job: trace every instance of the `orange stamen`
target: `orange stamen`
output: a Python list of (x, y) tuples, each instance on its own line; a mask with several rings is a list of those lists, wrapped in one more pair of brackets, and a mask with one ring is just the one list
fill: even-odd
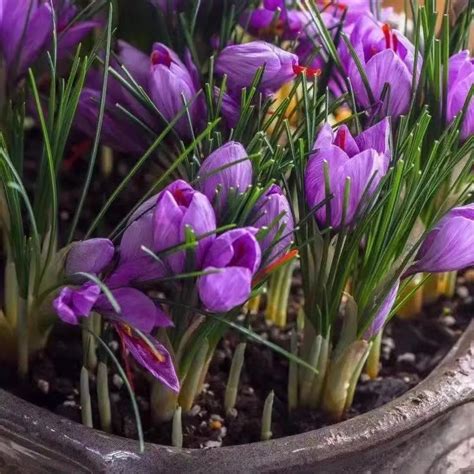
[(275, 270), (290, 261), (298, 255), (298, 249), (294, 249), (279, 258), (274, 262), (268, 266), (257, 273), (254, 278), (252, 282), (253, 286), (259, 283), (267, 276)]

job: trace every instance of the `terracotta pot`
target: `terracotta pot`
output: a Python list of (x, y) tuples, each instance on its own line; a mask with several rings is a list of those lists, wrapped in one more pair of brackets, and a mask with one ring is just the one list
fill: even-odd
[(399, 472), (405, 474), (460, 472), (473, 472), (474, 463), (474, 320), (442, 363), (419, 385), (391, 403), (365, 414), (339, 424), (298, 435), (260, 443), (207, 450), (183, 450), (148, 444), (144, 453), (140, 455), (136, 441), (108, 435), (69, 421), (17, 398), (4, 391), (0, 391), (0, 472), (43, 473), (109, 472), (114, 473), (207, 473), (300, 472), (336, 473)]

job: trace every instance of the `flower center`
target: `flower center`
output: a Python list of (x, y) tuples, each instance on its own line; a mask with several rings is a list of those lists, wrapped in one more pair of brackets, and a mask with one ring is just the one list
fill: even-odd
[(171, 59), (170, 55), (167, 51), (155, 50), (154, 50), (151, 55), (151, 61), (152, 65), (164, 65), (169, 68), (171, 64)]

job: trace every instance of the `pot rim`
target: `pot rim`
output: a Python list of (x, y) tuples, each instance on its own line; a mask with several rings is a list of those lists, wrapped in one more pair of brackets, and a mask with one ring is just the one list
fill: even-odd
[(157, 468), (161, 465), (170, 467), (178, 460), (185, 461), (188, 468), (198, 467), (197, 463), (202, 463), (209, 468), (220, 466), (236, 473), (245, 463), (245, 459), (251, 457), (255, 466), (266, 467), (273, 465), (305, 465), (308, 459), (318, 462), (338, 458), (354, 451), (363, 452), (382, 444), (389, 444), (415, 432), (460, 405), (474, 401), (474, 319), (437, 367), (417, 385), (396, 399), (378, 408), (340, 423), (303, 433), (268, 441), (210, 449), (182, 449), (146, 443), (144, 453), (139, 453), (137, 441), (91, 429), (36, 406), (0, 389), (0, 439), (4, 435), (30, 439), (36, 446), (39, 441), (46, 451), (57, 445), (56, 455), (64, 456), (65, 449), (86, 464), (106, 466), (113, 462), (115, 466), (121, 462), (128, 465), (142, 461)]

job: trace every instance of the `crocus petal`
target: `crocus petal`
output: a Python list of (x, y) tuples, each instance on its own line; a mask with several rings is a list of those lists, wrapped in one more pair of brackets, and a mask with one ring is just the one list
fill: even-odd
[(468, 267), (474, 265), (474, 220), (457, 215), (446, 220), (440, 227), (434, 230), (429, 241), (430, 245), (423, 245), (417, 257), (417, 260), (407, 273), (407, 275), (419, 272), (443, 272), (460, 270)]
[(117, 326), (121, 339), (126, 348), (138, 363), (157, 379), (173, 391), (178, 393), (180, 388), (179, 380), (170, 355), (166, 348), (154, 338), (148, 335), (148, 343), (144, 341), (137, 336), (133, 335)]
[(229, 87), (234, 90), (240, 90), (251, 85), (259, 68), (265, 67), (260, 86), (262, 90), (276, 91), (284, 84), (296, 76), (292, 66), (298, 63), (298, 57), (271, 44), (263, 41), (255, 41), (253, 42), (227, 46), (221, 53), (216, 61), (216, 72), (222, 75), (227, 74)]
[(64, 287), (53, 301), (53, 307), (58, 316), (65, 322), (74, 325), (78, 324), (81, 317), (88, 317), (90, 314), (100, 294), (100, 289), (96, 284), (87, 283), (79, 288)]
[(124, 232), (120, 244), (120, 258), (121, 262), (131, 260), (145, 256), (142, 246), (153, 250), (153, 228), (154, 222), (153, 217), (153, 213), (150, 211), (138, 219), (130, 223)]
[(62, 58), (66, 56), (75, 52), (74, 49), (87, 35), (91, 33), (93, 29), (100, 26), (100, 22), (96, 21), (83, 21), (67, 29), (64, 33), (59, 35), (58, 42), (58, 57)]
[(229, 267), (221, 269), (213, 267), (209, 267), (204, 270), (210, 272), (217, 272), (208, 274), (198, 277), (197, 286), (200, 298), (203, 304), (208, 310), (221, 313), (226, 312), (242, 304), (249, 298), (251, 291), (252, 272), (248, 268), (238, 267)]
[(358, 135), (355, 140), (360, 150), (373, 149), (379, 153), (382, 153), (391, 156), (390, 147), (390, 122), (388, 118), (385, 118), (373, 126), (367, 129)]
[(213, 267), (222, 268), (228, 266), (235, 266), (248, 268), (253, 274), (259, 268), (261, 259), (261, 252), (260, 247), (255, 237), (258, 229), (251, 227), (230, 230), (221, 235), (214, 240), (211, 245), (205, 256), (203, 264), (204, 267)]
[(112, 294), (121, 309), (120, 314), (117, 314), (107, 296), (101, 295), (97, 301), (95, 307), (97, 311), (112, 318), (120, 320), (133, 327), (145, 333), (149, 333), (159, 324), (166, 327), (172, 325), (171, 321), (162, 310), (158, 308), (150, 298), (140, 291), (134, 288), (120, 288), (112, 290)]
[(114, 255), (114, 245), (109, 239), (101, 238), (95, 238), (73, 243), (68, 254), (65, 267), (65, 274), (70, 275), (80, 272), (95, 274), (100, 273), (111, 261)]
[(371, 325), (369, 329), (364, 336), (365, 339), (369, 339), (377, 335), (385, 324), (387, 318), (391, 311), (396, 299), (400, 283), (398, 280), (391, 289), (383, 302), (373, 320)]
[[(408, 111), (411, 95), (412, 75), (403, 61), (391, 49), (385, 49), (372, 57), (365, 66), (366, 73), (375, 101), (380, 100), (386, 82), (390, 87), (388, 103), (386, 97), (383, 111), (388, 115), (398, 117)], [(350, 75), (355, 93), (358, 99), (363, 106), (368, 107), (372, 105), (369, 100), (366, 89), (363, 83), (361, 75), (354, 65), (351, 69)]]
[[(242, 192), (246, 191), (251, 184), (253, 172), (251, 163), (243, 146), (237, 142), (231, 141), (222, 146), (217, 149), (206, 158), (201, 166), (199, 173), (200, 179), (198, 183), (199, 188), (207, 197), (211, 202), (215, 202), (217, 209), (222, 210), (227, 202), (228, 194), (231, 189)], [(219, 191), (217, 198), (215, 194)]]

